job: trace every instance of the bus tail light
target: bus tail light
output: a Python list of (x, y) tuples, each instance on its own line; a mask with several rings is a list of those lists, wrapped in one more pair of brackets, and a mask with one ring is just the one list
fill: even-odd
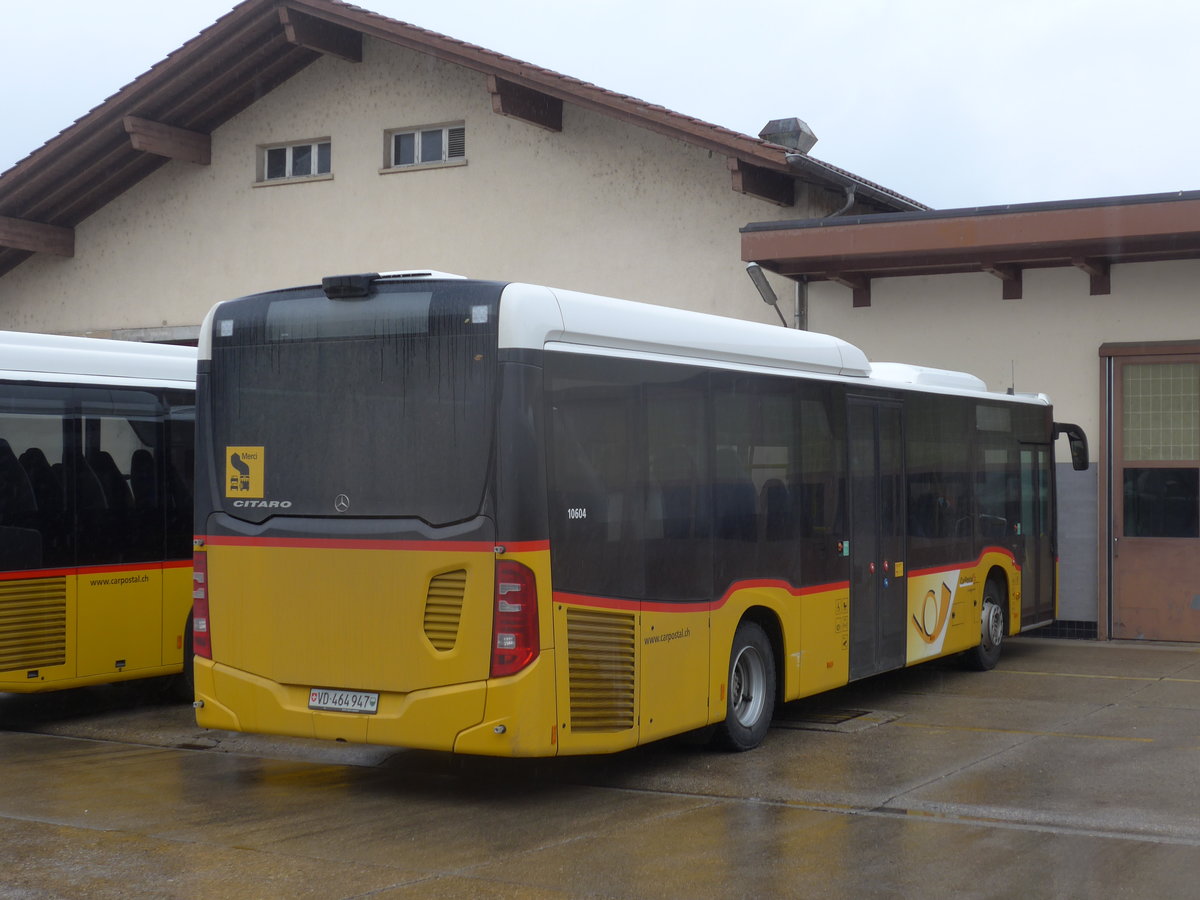
[(517, 673), (535, 660), (540, 651), (536, 581), (533, 571), (523, 564), (510, 560), (501, 560), (496, 563), (491, 677), (501, 677)]
[(209, 605), (207, 593), (207, 553), (198, 551), (193, 554), (193, 603), (192, 607), (193, 627), (193, 651), (196, 656), (211, 659), (212, 657), (209, 624)]

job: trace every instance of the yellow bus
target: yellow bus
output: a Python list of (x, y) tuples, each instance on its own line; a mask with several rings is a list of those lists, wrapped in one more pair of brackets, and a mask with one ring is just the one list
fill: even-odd
[(729, 749), (751, 749), (764, 739), (775, 705), (927, 659), (962, 653), (981, 669), (994, 666), (1005, 636), (1046, 624), (1055, 616), (1054, 436), (1071, 433), (1078, 466), (1087, 464), (1081, 431), (1054, 423), (1046, 397), (992, 394), (972, 375), (901, 365), (871, 364), (858, 349), (834, 337), (530, 285), (468, 280), (435, 272), (329, 277), (321, 285), (256, 295), (218, 304), (202, 326), (197, 386), (196, 707), (201, 726), (491, 755), (539, 756), (612, 752), (708, 725)]
[(192, 667), (184, 665), (191, 600), (191, 491), (193, 462), (195, 348), (0, 331), (0, 692), (29, 693), (179, 673), (188, 681)]

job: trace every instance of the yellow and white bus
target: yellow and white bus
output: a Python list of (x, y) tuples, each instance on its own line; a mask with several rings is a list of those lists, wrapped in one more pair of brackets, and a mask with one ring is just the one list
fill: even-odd
[(191, 600), (191, 490), (194, 461), (194, 348), (0, 331), (0, 692), (37, 692), (178, 673), (188, 677), (192, 667), (184, 665)]
[(1052, 441), (1060, 429), (1075, 435), (1076, 463), (1087, 465), (1080, 431), (1054, 424), (1046, 397), (995, 394), (970, 375), (901, 365), (873, 365), (851, 344), (828, 336), (536, 286), (409, 272), (328, 278), (323, 285), (256, 295), (216, 305), (202, 329), (197, 387), (196, 708), (201, 726), (493, 755), (534, 756), (611, 752), (708, 725), (730, 749), (748, 749), (763, 741), (775, 705), (897, 667), (960, 652), (982, 668), (994, 666), (1004, 637), (1054, 620), (1055, 556)]

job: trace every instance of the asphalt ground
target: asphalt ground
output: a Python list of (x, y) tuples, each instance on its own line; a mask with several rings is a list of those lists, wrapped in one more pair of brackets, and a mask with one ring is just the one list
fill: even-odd
[(975, 674), (944, 661), (882, 676), (781, 708), (764, 747), (741, 755), (710, 751), (699, 733), (602, 758), (498, 760), (207, 731), (194, 725), (190, 707), (169, 701), (158, 684), (122, 685), (37, 696), (0, 695), (0, 896), (5, 898), (712, 897), (1196, 897), (1200, 882), (1200, 646), (1082, 642), (1027, 638), (1010, 641), (996, 671)]

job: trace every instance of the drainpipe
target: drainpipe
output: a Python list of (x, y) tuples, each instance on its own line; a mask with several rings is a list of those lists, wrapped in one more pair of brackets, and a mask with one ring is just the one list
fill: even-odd
[[(794, 321), (794, 328), (801, 330), (808, 330), (808, 276), (800, 276), (796, 279)], [(827, 219), (841, 216), (850, 210), (856, 200), (857, 185), (853, 181), (847, 180), (842, 185), (844, 196), (844, 201), (841, 207), (823, 217)], [(801, 168), (801, 161), (807, 161), (806, 154), (790, 153), (785, 157), (790, 166), (797, 169)]]
[(856, 188), (854, 184), (850, 183), (843, 186), (845, 197), (845, 202), (840, 208), (826, 216), (825, 218), (831, 218), (840, 216), (847, 212), (855, 202), (856, 196)]

